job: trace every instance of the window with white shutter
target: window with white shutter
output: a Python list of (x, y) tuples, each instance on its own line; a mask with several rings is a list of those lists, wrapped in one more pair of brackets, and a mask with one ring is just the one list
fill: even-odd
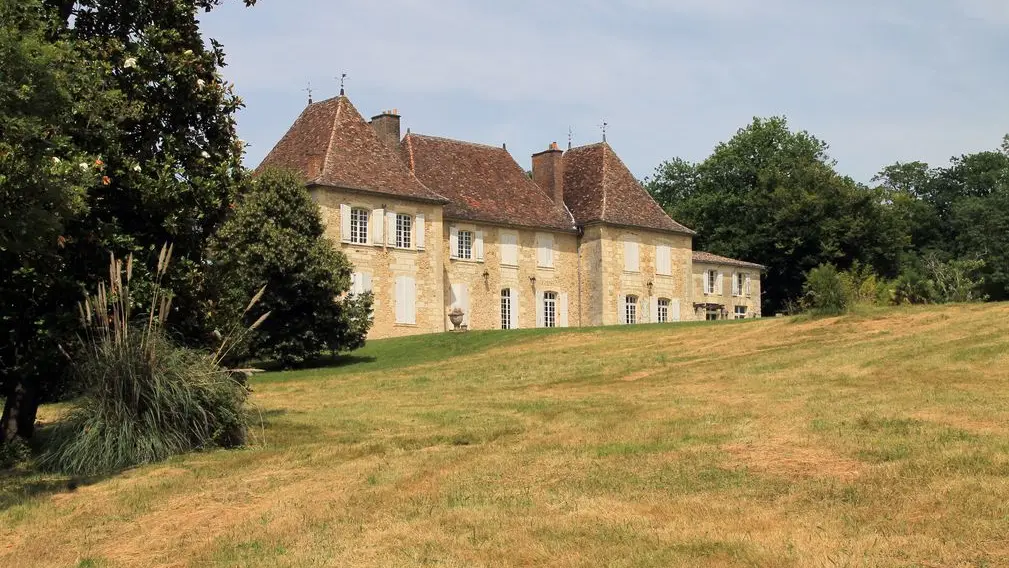
[(557, 320), (558, 312), (557, 308), (558, 294), (555, 292), (549, 291), (543, 293), (543, 327), (550, 328), (557, 327)]
[(511, 289), (507, 288), (501, 290), (500, 295), (500, 317), (501, 329), (512, 329), (513, 315), (512, 316), (513, 310), (511, 294)]
[(628, 272), (640, 272), (639, 253), (639, 245), (636, 241), (626, 240), (624, 243), (624, 270)]
[(376, 209), (372, 211), (373, 235), (371, 242), (376, 245), (379, 245), (387, 242), (385, 231), (386, 224), (385, 219), (386, 214), (384, 209)]
[(560, 327), (565, 328), (569, 326), (568, 322), (569, 312), (568, 297), (567, 293), (559, 293), (557, 296), (557, 326)]
[(547, 233), (536, 233), (537, 249), (537, 266), (541, 268), (550, 268), (554, 267), (554, 235)]
[(745, 281), (745, 295), (749, 297), (750, 295), (751, 297), (751, 276), (748, 274), (746, 274)]
[(667, 245), (661, 244), (656, 246), (656, 273), (659, 275), (672, 275), (671, 266), (671, 248)]
[(655, 323), (668, 323), (670, 320), (669, 314), (670, 310), (670, 300), (666, 298), (659, 298), (656, 303), (656, 310)]
[(351, 207), (346, 204), (341, 204), (340, 207), (341, 229), (341, 241), (346, 242), (350, 242), (352, 233), (352, 216)]
[(394, 241), (397, 248), (409, 249), (412, 248), (413, 217), (406, 214), (396, 214), (394, 218), (395, 234)]
[(511, 329), (516, 329), (520, 328), (520, 307), (519, 288), (511, 288), (510, 293), (512, 309), (511, 314), (512, 321), (511, 324)]
[(638, 318), (637, 307), (638, 297), (633, 295), (628, 295), (624, 297), (625, 311), (624, 323), (629, 325), (638, 323)]
[(475, 237), (473, 245), (473, 255), (475, 260), (480, 261), (484, 261), (484, 242), (483, 231), (477, 230), (475, 233)]
[(518, 266), (518, 234), (512, 231), (500, 231), (501, 264), (508, 266)]
[(401, 324), (416, 324), (416, 280), (411, 276), (397, 276), (395, 282), (395, 307), (396, 323)]
[(370, 211), (360, 208), (351, 208), (350, 213), (349, 242), (357, 244), (367, 244), (369, 241), (369, 223)]

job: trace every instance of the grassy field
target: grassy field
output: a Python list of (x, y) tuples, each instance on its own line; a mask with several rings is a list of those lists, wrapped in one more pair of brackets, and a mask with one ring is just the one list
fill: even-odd
[(0, 477), (0, 566), (727, 566), (1006, 566), (1009, 554), (1009, 304), (896, 309), (822, 320), (785, 319), (561, 331), (474, 332), (376, 342), (330, 369), (264, 375), (255, 381), (254, 401), (264, 420), (256, 447), (198, 454), (84, 483), (71, 492), (65, 479), (20, 475)]

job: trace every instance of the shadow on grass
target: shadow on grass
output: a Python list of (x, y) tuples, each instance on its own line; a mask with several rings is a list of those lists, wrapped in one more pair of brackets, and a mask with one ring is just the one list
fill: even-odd
[(341, 354), (339, 355), (326, 355), (298, 365), (286, 368), (279, 363), (270, 361), (257, 363), (251, 366), (267, 372), (294, 371), (310, 370), (324, 368), (337, 368), (363, 364), (374, 363), (377, 357), (373, 356), (346, 354)]
[(61, 493), (72, 493), (80, 487), (94, 484), (109, 478), (114, 474), (88, 477), (72, 477), (42, 472), (32, 469), (18, 469), (0, 472), (0, 512), (36, 499), (42, 498)]

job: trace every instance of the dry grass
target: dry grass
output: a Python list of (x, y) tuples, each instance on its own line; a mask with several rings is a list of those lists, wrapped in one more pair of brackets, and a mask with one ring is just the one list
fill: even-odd
[(249, 449), (191, 455), (66, 490), (66, 480), (27, 476), (0, 478), (0, 566), (694, 566), (997, 566), (1009, 564), (1009, 305), (892, 310), (821, 320), (768, 319), (754, 322), (588, 330), (477, 333), (374, 342), (353, 360), (331, 369), (267, 375), (256, 382), (254, 401), (265, 415), (265, 444)]

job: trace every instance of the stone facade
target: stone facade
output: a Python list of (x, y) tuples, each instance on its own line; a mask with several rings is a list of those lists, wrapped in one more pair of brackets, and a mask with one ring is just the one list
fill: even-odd
[[(721, 263), (695, 261), (692, 266), (693, 312), (691, 320), (761, 318), (761, 296), (760, 269), (752, 266), (748, 267)], [(714, 274), (714, 286), (706, 284), (706, 280), (711, 278), (710, 274)], [(732, 280), (741, 276), (741, 281), (735, 285)]]
[[(311, 194), (320, 207), (328, 238), (346, 254), (353, 265), (356, 274), (365, 275), (363, 288), (374, 294), (374, 322), (369, 338), (381, 338), (445, 331), (443, 272), (445, 246), (442, 241), (442, 207), (437, 205), (358, 192), (336, 190), (331, 188), (314, 188)], [(388, 216), (390, 212), (408, 214), (416, 220), (421, 215), (424, 219), (424, 249), (417, 248), (416, 224), (414, 224), (413, 245), (410, 249), (397, 248), (389, 242), (394, 239), (375, 239), (375, 218), (379, 211), (384, 218), (383, 229), (388, 238)], [(396, 318), (395, 293), (396, 279), (400, 275), (414, 278), (416, 289), (416, 323), (397, 323)], [(348, 208), (358, 208), (371, 212), (369, 244), (347, 243), (342, 234), (343, 221), (341, 213)]]
[[(260, 166), (292, 169), (305, 175), (307, 188), (320, 207), (328, 238), (347, 255), (355, 270), (351, 293), (374, 293), (374, 317), (370, 339), (453, 330), (449, 314), (455, 307), (464, 311), (463, 325), (472, 330), (658, 323), (741, 316), (760, 317), (760, 265), (691, 250), (694, 232), (670, 218), (645, 190), (606, 142), (561, 151), (556, 143), (532, 157), (533, 173), (529, 177), (503, 146), (494, 146), (410, 133), (400, 139), (400, 116), (396, 110), (384, 112), (367, 123), (345, 96), (309, 105)], [(716, 271), (717, 289), (708, 289), (704, 282), (709, 270)], [(732, 287), (735, 273), (744, 275), (738, 286)]]

